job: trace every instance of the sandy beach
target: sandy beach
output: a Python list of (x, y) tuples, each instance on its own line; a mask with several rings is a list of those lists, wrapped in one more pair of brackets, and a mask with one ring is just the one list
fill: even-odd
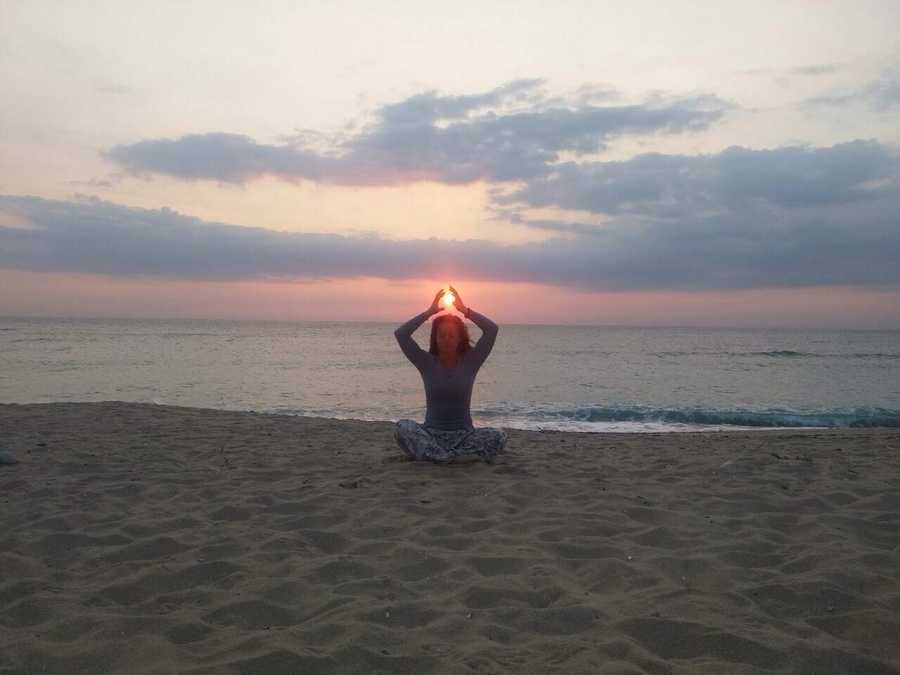
[(0, 406), (0, 446), (20, 461), (0, 468), (0, 673), (130, 673), (648, 673), (900, 673), (900, 429), (623, 434), (582, 434), (509, 430), (509, 445), (496, 464), (439, 465), (406, 461), (394, 440), (392, 424), (110, 402)]

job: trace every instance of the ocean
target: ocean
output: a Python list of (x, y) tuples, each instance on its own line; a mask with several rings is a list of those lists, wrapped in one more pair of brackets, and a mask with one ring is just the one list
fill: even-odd
[[(494, 349), (476, 379), (471, 411), (475, 426), (591, 432), (634, 432), (817, 427), (900, 427), (900, 331), (801, 330), (502, 325)], [(323, 417), (392, 421), (405, 417), (424, 421), (424, 394), (419, 374), (401, 352), (392, 332), (406, 319), (386, 323), (98, 319), (0, 318), (0, 403), (114, 400)], [(427, 350), (430, 325), (427, 321), (413, 336)], [(481, 334), (478, 328), (469, 324), (473, 344)]]

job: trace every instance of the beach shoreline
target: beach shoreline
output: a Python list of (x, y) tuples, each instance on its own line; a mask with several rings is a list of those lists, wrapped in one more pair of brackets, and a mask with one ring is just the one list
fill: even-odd
[(20, 462), (0, 467), (0, 673), (292, 673), (296, 672), (525, 673), (900, 673), (900, 430), (894, 428), (709, 431), (585, 432), (508, 430), (509, 444), (494, 464), (439, 465), (407, 461), (393, 437), (393, 423), (107, 401), (95, 403), (0, 404), (0, 446)]

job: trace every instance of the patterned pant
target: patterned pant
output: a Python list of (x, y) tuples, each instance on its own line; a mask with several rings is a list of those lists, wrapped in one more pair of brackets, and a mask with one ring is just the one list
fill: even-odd
[(455, 430), (442, 430), (426, 427), (411, 419), (399, 419), (395, 425), (395, 440), (410, 459), (431, 461), (444, 464), (462, 460), (479, 458), (489, 463), (493, 463), (496, 455), (504, 450), (507, 440), (507, 433), (501, 429), (486, 427), (469, 430), (465, 429)]

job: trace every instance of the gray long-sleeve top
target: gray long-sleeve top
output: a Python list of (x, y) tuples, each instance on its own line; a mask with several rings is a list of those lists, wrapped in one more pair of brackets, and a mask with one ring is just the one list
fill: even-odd
[(426, 397), (426, 415), (424, 426), (445, 430), (474, 429), (470, 413), (471, 396), (476, 374), (492, 350), (499, 328), (493, 321), (473, 310), (469, 314), (470, 318), (483, 332), (474, 348), (464, 353), (453, 368), (444, 368), (436, 355), (422, 349), (412, 337), (413, 332), (431, 315), (427, 310), (395, 329), (395, 336), (403, 352), (420, 372), (424, 385)]

